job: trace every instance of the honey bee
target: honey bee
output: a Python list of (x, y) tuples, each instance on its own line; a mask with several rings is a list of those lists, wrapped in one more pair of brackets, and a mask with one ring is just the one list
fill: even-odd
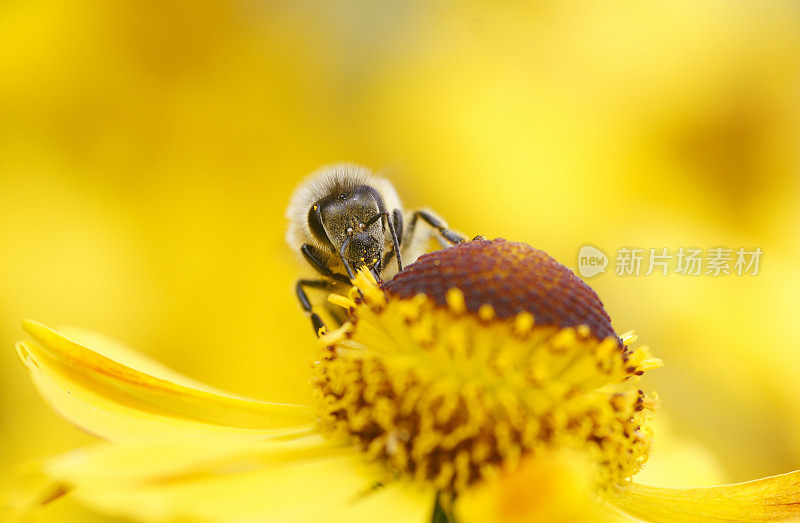
[[(396, 191), (388, 180), (374, 176), (367, 168), (351, 164), (339, 164), (321, 168), (300, 184), (292, 196), (286, 214), (289, 221), (287, 240), (292, 249), (298, 249), (304, 259), (319, 275), (319, 279), (300, 279), (296, 284), (297, 297), (305, 313), (309, 315), (316, 334), (326, 325), (313, 308), (305, 290), (312, 288), (332, 291), (338, 287), (349, 285), (357, 270), (366, 267), (379, 282), (404, 269), (404, 263), (413, 262), (425, 249), (430, 238), (436, 233), (443, 246), (467, 240), (465, 236), (448, 228), (442, 220), (429, 210), (404, 211)], [(430, 227), (423, 230), (416, 226), (420, 219)], [(411, 216), (406, 226), (405, 216)]]

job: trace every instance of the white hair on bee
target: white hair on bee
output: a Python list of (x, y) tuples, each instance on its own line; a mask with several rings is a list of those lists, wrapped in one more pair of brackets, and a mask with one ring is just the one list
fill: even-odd
[(434, 235), (443, 247), (466, 241), (465, 235), (448, 228), (445, 222), (430, 210), (420, 209), (410, 212), (405, 211), (393, 186), (388, 180), (373, 175), (369, 169), (357, 165), (344, 163), (323, 167), (302, 181), (292, 195), (286, 214), (289, 221), (286, 239), (292, 249), (304, 259), (306, 268), (316, 271), (316, 279), (300, 278), (295, 285), (295, 293), (317, 336), (327, 329), (327, 324), (341, 325), (346, 319), (315, 303), (308, 291), (331, 293), (335, 289), (351, 285), (359, 269), (369, 270), (376, 281), (389, 281), (399, 271), (423, 254)]
[[(321, 243), (311, 232), (308, 220), (309, 211), (314, 204), (329, 195), (338, 192), (351, 190), (363, 185), (371, 186), (381, 195), (387, 210), (402, 209), (400, 200), (393, 186), (388, 180), (373, 175), (368, 168), (354, 164), (346, 163), (341, 163), (323, 167), (314, 172), (301, 182), (291, 197), (286, 213), (289, 223), (286, 236), (286, 240), (291, 248), (296, 251), (298, 246), (305, 243), (310, 244), (324, 252), (329, 252), (329, 247)], [(331, 256), (333, 263), (336, 257)]]

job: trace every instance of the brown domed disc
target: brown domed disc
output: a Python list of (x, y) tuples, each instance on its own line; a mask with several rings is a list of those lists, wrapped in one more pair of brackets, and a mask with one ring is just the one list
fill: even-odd
[(483, 304), (491, 305), (497, 318), (511, 318), (522, 312), (532, 313), (537, 325), (554, 325), (560, 327), (588, 326), (592, 334), (600, 340), (612, 335), (622, 344), (611, 325), (609, 317), (595, 291), (564, 266), (545, 253), (526, 244), (498, 239), (494, 240), (476, 240), (463, 243), (422, 256), (381, 287), (387, 294), (407, 299), (421, 293), (445, 307), (447, 291), (457, 287), (463, 294), (467, 310), (476, 314)]

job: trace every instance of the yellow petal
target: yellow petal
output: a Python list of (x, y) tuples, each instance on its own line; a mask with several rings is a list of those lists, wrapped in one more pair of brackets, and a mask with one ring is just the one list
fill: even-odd
[(78, 488), (119, 487), (178, 480), (183, 476), (220, 473), (227, 474), (233, 466), (238, 472), (289, 462), (344, 455), (352, 452), (349, 448), (331, 443), (318, 433), (268, 438), (263, 438), (259, 441), (244, 443), (235, 439), (199, 440), (152, 439), (115, 443), (103, 443), (90, 448), (76, 450), (48, 461), (44, 468), (48, 475)]
[[(165, 379), (117, 362), (98, 352), (81, 345), (38, 323), (26, 321), (24, 327), (38, 343), (20, 343), (17, 350), (46, 399), (59, 411), (77, 424), (102, 437), (112, 437), (99, 429), (110, 425), (116, 420), (100, 419), (119, 414), (112, 406), (118, 402), (126, 413), (134, 409), (151, 414), (169, 413), (176, 418), (180, 417), (211, 424), (242, 428), (272, 429), (298, 426), (311, 423), (313, 418), (309, 407), (262, 402), (215, 391), (211, 388), (194, 386), (192, 381), (160, 366), (156, 367), (143, 357), (133, 358), (128, 354), (127, 361), (135, 361), (157, 374), (171, 378)], [(72, 384), (84, 394), (80, 398), (72, 397)], [(112, 346), (108, 351), (120, 355), (120, 349)], [(84, 414), (80, 419), (70, 418), (70, 414)], [(83, 401), (83, 406), (75, 405)]]
[(97, 510), (116, 515), (151, 521), (179, 520), (234, 521), (375, 521), (377, 516), (383, 521), (414, 522), (430, 521), (434, 497), (432, 492), (399, 483), (375, 489), (377, 478), (353, 449), (334, 445), (317, 434), (287, 441), (275, 440), (248, 445), (215, 442), (141, 441), (136, 443), (108, 444), (68, 455), (51, 463), (47, 470), (53, 478), (74, 487), (72, 495)]
[(68, 492), (69, 488), (61, 483), (48, 478), (38, 469), (34, 471), (15, 470), (13, 481), (5, 485), (0, 493), (0, 521), (27, 521), (29, 517), (37, 508), (61, 498)]
[[(59, 414), (81, 429), (99, 437), (112, 441), (128, 441), (146, 438), (175, 438), (184, 440), (201, 439), (233, 439), (239, 441), (252, 441), (289, 431), (293, 432), (302, 431), (304, 426), (270, 429), (258, 429), (235, 427), (196, 420), (166, 410), (144, 402), (112, 386), (95, 381), (85, 375), (65, 367), (42, 355), (33, 348), (31, 343), (19, 342), (17, 346), (18, 352), (28, 370), (34, 384), (45, 399)], [(305, 431), (311, 426), (306, 424)]]
[(181, 374), (111, 338), (95, 332), (65, 325), (57, 330), (61, 336), (101, 354), (107, 358), (117, 363), (137, 370), (150, 376), (188, 387), (220, 395), (244, 399), (246, 398), (220, 390)]
[(710, 451), (695, 441), (681, 436), (676, 432), (669, 414), (661, 410), (652, 421), (652, 431), (658, 436), (653, 439), (650, 455), (645, 466), (636, 476), (637, 483), (667, 487), (696, 488), (730, 483), (721, 463)]
[(461, 494), (455, 501), (456, 520), (465, 523), (493, 522), (514, 523), (524, 523), (537, 521), (603, 523), (619, 521), (619, 515), (595, 500), (591, 480), (593, 468), (590, 462), (579, 454), (565, 451), (526, 458), (518, 469), (481, 483)]
[(736, 484), (715, 487), (682, 489), (654, 487), (630, 483), (608, 497), (607, 501), (624, 512), (648, 521), (659, 522), (702, 521), (764, 521), (800, 518), (800, 470), (789, 473)]

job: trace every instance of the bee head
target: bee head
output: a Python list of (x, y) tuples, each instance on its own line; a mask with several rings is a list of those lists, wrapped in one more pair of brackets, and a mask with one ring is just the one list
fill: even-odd
[(308, 219), (310, 232), (321, 242), (329, 245), (334, 253), (341, 253), (353, 267), (365, 266), (370, 267), (380, 266), (385, 238), (380, 214), (383, 210), (383, 202), (376, 190), (368, 185), (362, 185), (352, 188), (340, 188), (314, 204), (309, 212)]

